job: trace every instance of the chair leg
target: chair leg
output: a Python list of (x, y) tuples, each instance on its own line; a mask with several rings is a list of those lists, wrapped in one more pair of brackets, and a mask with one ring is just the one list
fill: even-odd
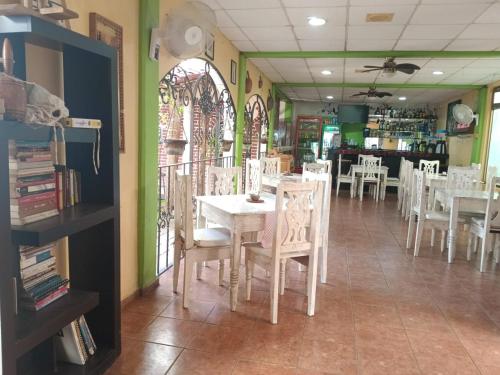
[(473, 252), (476, 253), (477, 253), (478, 244), (479, 240), (479, 237), (477, 236), (475, 236), (473, 244)]
[(431, 233), (431, 247), (434, 247), (435, 243), (435, 232), (436, 232), (434, 228), (432, 228)]
[(336, 195), (338, 198), (339, 192), (340, 183), (338, 179), (337, 180)]
[(363, 200), (363, 190), (364, 184), (363, 179), (358, 187), (359, 191), (358, 191), (360, 198), (361, 203)]
[(192, 277), (192, 275), (194, 264), (191, 260), (187, 253), (184, 262), (184, 275), (183, 296), (183, 307), (188, 309), (189, 305), (190, 284)]
[(443, 253), (445, 248), (446, 242), (446, 233), (448, 233), (444, 230), (442, 230), (441, 233), (441, 246), (440, 250), (442, 254)]
[(320, 266), (320, 282), (324, 285), (327, 281), (327, 264), (328, 250), (327, 241), (325, 240), (322, 245), (319, 255), (320, 259), (319, 258)]
[(181, 251), (180, 244), (176, 241), (175, 245), (174, 246), (174, 254), (173, 275), (173, 292), (177, 294), (178, 287), (179, 271), (180, 267)]
[(225, 261), (223, 260), (219, 260), (219, 285), (222, 286), (224, 285), (224, 273)]
[(195, 262), (196, 272), (196, 276), (197, 280), (201, 280), (202, 271), (203, 265), (204, 262), (197, 262), (196, 264)]
[(420, 215), (419, 218), (417, 225), (416, 235), (414, 252), (414, 256), (418, 256), (422, 238), (424, 226), (424, 220), (423, 220)]
[(286, 265), (286, 261), (285, 259), (280, 262), (280, 278), (279, 283), (280, 295), (284, 295), (285, 287), (285, 279)]
[(480, 263), (480, 272), (485, 272), (486, 266), (487, 247), (488, 242), (487, 239), (488, 238), (482, 238), (481, 256)]
[(280, 261), (277, 259), (273, 259), (271, 273), (270, 294), (271, 314), (270, 319), (272, 324), (277, 324), (278, 318), (278, 309), (279, 287), (279, 281)]
[(407, 239), (406, 248), (409, 249), (411, 248), (411, 245), (413, 241), (414, 230), (415, 224), (415, 216), (416, 216), (413, 212), (410, 216), (410, 218), (408, 228)]
[(246, 300), (250, 302), (251, 294), (252, 280), (254, 267), (254, 263), (247, 259), (245, 259), (246, 280)]
[(473, 238), (474, 236), (470, 231), (468, 236), (467, 253), (467, 261), (469, 261), (471, 260), (472, 244)]
[(308, 299), (307, 314), (309, 316), (314, 316), (315, 312), (316, 288), (317, 281), (318, 257), (317, 252), (309, 256), (308, 276), (307, 285), (307, 295)]

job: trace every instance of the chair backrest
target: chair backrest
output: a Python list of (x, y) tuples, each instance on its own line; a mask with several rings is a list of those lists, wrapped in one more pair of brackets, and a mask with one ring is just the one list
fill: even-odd
[(361, 165), (363, 160), (363, 159), (367, 158), (371, 158), (375, 156), (372, 155), (364, 154), (359, 154), (358, 157), (358, 165)]
[(329, 225), (330, 210), (331, 196), (332, 184), (331, 179), (332, 181), (331, 173), (316, 173), (309, 171), (303, 171), (302, 176), (302, 181), (323, 181), (323, 190), (324, 188), (323, 195), (322, 212), (321, 217), (322, 217), (320, 226), (328, 231)]
[(496, 184), (500, 184), (500, 178), (492, 175), (487, 183), (489, 186), (489, 195), (485, 215), (485, 219), (484, 226), (486, 233), (491, 232), (491, 227), (495, 227), (497, 230), (500, 226), (500, 198), (495, 199)]
[(480, 170), (475, 168), (468, 167), (464, 167), (450, 166), (447, 173), (447, 182), (446, 187), (447, 189), (468, 190), (477, 190), (479, 187), (479, 178)]
[(245, 194), (256, 193), (260, 193), (262, 184), (263, 161), (256, 159), (246, 159), (245, 187)]
[(370, 156), (372, 157), (364, 158), (362, 160), (362, 179), (374, 179), (372, 180), (380, 179), (381, 167), (382, 158), (380, 157), (374, 157)]
[(242, 176), (242, 171), (241, 167), (234, 167), (228, 168), (209, 166), (207, 172), (207, 178), (206, 195), (228, 195), (241, 194)]
[(317, 251), (319, 244), (319, 240), (321, 213), (321, 207), (323, 196), (323, 184), (313, 181), (299, 183), (291, 182), (284, 182), (279, 184), (276, 193), (276, 225), (273, 243), (273, 248), (277, 258), (297, 256), (303, 255), (312, 251)]
[(419, 161), (419, 170), (426, 172), (424, 173), (433, 174), (438, 174), (439, 172), (440, 161), (438, 160), (430, 161), (432, 160), (423, 160), (423, 159)]
[(304, 162), (302, 172), (307, 171), (315, 173), (326, 173), (328, 167), (326, 164), (314, 163), (310, 163)]
[(427, 206), (426, 178), (426, 173), (421, 170), (414, 170), (413, 173), (414, 185), (412, 191), (411, 205), (412, 209), (416, 211), (420, 215), (426, 214)]
[(339, 178), (342, 174), (342, 154), (338, 154), (338, 171), (337, 175)]
[(486, 186), (485, 190), (488, 191), (490, 190), (490, 184), (492, 180), (492, 177), (495, 177), (497, 174), (497, 169), (495, 166), (491, 166), (487, 168)]
[(267, 158), (269, 157), (265, 157), (263, 158), (262, 159), (263, 163), (263, 167), (262, 174), (270, 176), (278, 176), (280, 175), (281, 167), (281, 158), (279, 157)]
[(176, 240), (182, 238), (184, 241), (184, 247), (187, 249), (194, 247), (193, 234), (193, 214), (192, 191), (192, 177), (188, 174), (184, 174), (180, 171), (176, 171), (175, 175), (174, 194), (174, 228)]
[(414, 165), (412, 161), (406, 160), (405, 163), (405, 191), (410, 192), (413, 182), (413, 177)]
[(331, 173), (332, 171), (332, 160), (328, 160), (318, 159), (317, 158), (316, 163), (325, 165), (325, 172), (327, 173)]

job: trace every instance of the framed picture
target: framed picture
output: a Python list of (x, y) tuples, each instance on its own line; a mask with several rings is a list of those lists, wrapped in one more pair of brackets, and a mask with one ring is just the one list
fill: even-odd
[(237, 81), (237, 63), (233, 60), (231, 60), (231, 62), (230, 79), (232, 84), (236, 85)]
[(207, 33), (206, 37), (206, 41), (205, 54), (210, 60), (214, 60), (215, 40), (214, 35), (210, 33)]
[(96, 13), (90, 13), (89, 18), (89, 24), (90, 36), (92, 39), (99, 40), (112, 47), (117, 48), (118, 64), (118, 78), (117, 76), (119, 103), (118, 101), (119, 111), (119, 144), (120, 152), (125, 152), (125, 134), (124, 111), (123, 60), (123, 28), (114, 22)]

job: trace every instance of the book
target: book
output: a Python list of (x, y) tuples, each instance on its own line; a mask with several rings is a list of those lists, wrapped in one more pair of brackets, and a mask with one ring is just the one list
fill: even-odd
[(42, 262), (48, 259), (52, 256), (52, 252), (50, 249), (43, 252), (42, 252), (29, 257), (21, 257), (20, 261), (20, 265), (21, 269), (24, 269)]
[(94, 340), (87, 323), (85, 318), (83, 314), (78, 320), (79, 324), (88, 354), (93, 355), (94, 355), (97, 349), (97, 347)]
[(75, 322), (73, 322), (66, 326), (60, 331), (55, 338), (55, 347), (57, 358), (58, 360), (74, 364), (80, 365), (84, 365), (86, 362), (84, 351), (81, 346)]
[(25, 225), (28, 224), (58, 215), (59, 211), (57, 209), (53, 209), (55, 210), (46, 211), (42, 213), (32, 215), (24, 217), (25, 218), (15, 218), (11, 217), (11, 224), (17, 226)]
[(34, 311), (39, 311), (48, 305), (64, 296), (68, 293), (68, 288), (65, 284), (44, 298), (38, 301), (33, 301), (27, 302), (21, 299), (20, 303), (21, 307), (27, 310)]
[(54, 180), (46, 180), (45, 182), (37, 184), (33, 184), (21, 186), (16, 187), (15, 190), (18, 196), (23, 196), (30, 195), (42, 192), (52, 191), (56, 189), (56, 184)]
[(40, 201), (30, 202), (24, 203), (18, 206), (14, 205), (10, 205), (11, 213), (11, 218), (20, 219), (34, 215), (46, 212), (49, 210), (57, 209), (57, 204), (55, 196), (54, 198), (46, 199)]
[(39, 274), (44, 271), (51, 268), (51, 267), (55, 266), (55, 258), (56, 257), (52, 256), (51, 257), (37, 264), (27, 268), (23, 269), (20, 270), (21, 276), (24, 279), (28, 279), (33, 276)]
[(15, 159), (14, 160), (10, 159), (9, 162), (9, 171), (23, 170), (27, 169), (42, 168), (53, 168), (53, 164), (52, 160), (40, 161), (22, 161)]
[(67, 118), (65, 119), (64, 120), (64, 125), (68, 127), (79, 128), (86, 128), (99, 129), (103, 126), (101, 120), (95, 119), (73, 118)]
[(79, 343), (79, 347), (85, 359), (85, 361), (86, 363), (89, 357), (89, 353), (87, 351), (85, 344), (85, 340), (84, 340), (81, 328), (79, 324), (79, 320), (78, 319), (74, 321), (74, 322)]

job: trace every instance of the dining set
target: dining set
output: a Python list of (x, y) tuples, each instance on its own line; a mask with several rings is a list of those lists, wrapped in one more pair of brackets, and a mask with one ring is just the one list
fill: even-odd
[(246, 300), (250, 300), (254, 266), (262, 267), (270, 277), (271, 312), (270, 321), (275, 325), (278, 320), (278, 296), (285, 291), (287, 262), (295, 262), (307, 269), (307, 315), (314, 316), (317, 279), (319, 272), (320, 282), (325, 283), (327, 274), (328, 232), (331, 189), (331, 161), (318, 160), (314, 163), (304, 163), (302, 174), (280, 173), (280, 158), (264, 157), (260, 159), (246, 159), (244, 177), (242, 167), (227, 168), (211, 166), (206, 171), (206, 194), (202, 196), (192, 196), (192, 180), (190, 175), (176, 171), (174, 193), (175, 198), (174, 207), (175, 236), (174, 255), (173, 289), (177, 293), (181, 258), (184, 258), (183, 307), (189, 309), (191, 281), (195, 269), (198, 280), (202, 275), (204, 262), (219, 261), (219, 284), (223, 286), (224, 274), (224, 261), (229, 259), (230, 267), (229, 283), (230, 305), (232, 312), (237, 308), (241, 261), (244, 254)]
[(448, 249), (448, 263), (453, 263), (456, 253), (457, 239), (460, 229), (468, 231), (467, 260), (471, 260), (472, 254), (477, 252), (478, 244), (481, 240), (480, 267), (481, 273), (486, 270), (488, 253), (494, 252), (494, 260), (497, 264), (500, 259), (500, 201), (496, 190), (500, 183), (496, 168), (492, 167), (488, 168), (485, 183), (481, 183), (481, 169), (479, 165), (472, 165), (467, 167), (457, 166), (449, 166), (446, 173), (439, 174), (440, 168), (439, 161), (420, 160), (417, 169), (412, 161), (401, 158), (398, 192), (398, 207), (401, 211), (403, 217), (409, 222), (406, 246), (409, 250), (413, 245), (414, 257), (419, 255), (424, 228), (431, 229), (430, 246), (434, 247), (436, 230), (441, 233), (441, 253)]

